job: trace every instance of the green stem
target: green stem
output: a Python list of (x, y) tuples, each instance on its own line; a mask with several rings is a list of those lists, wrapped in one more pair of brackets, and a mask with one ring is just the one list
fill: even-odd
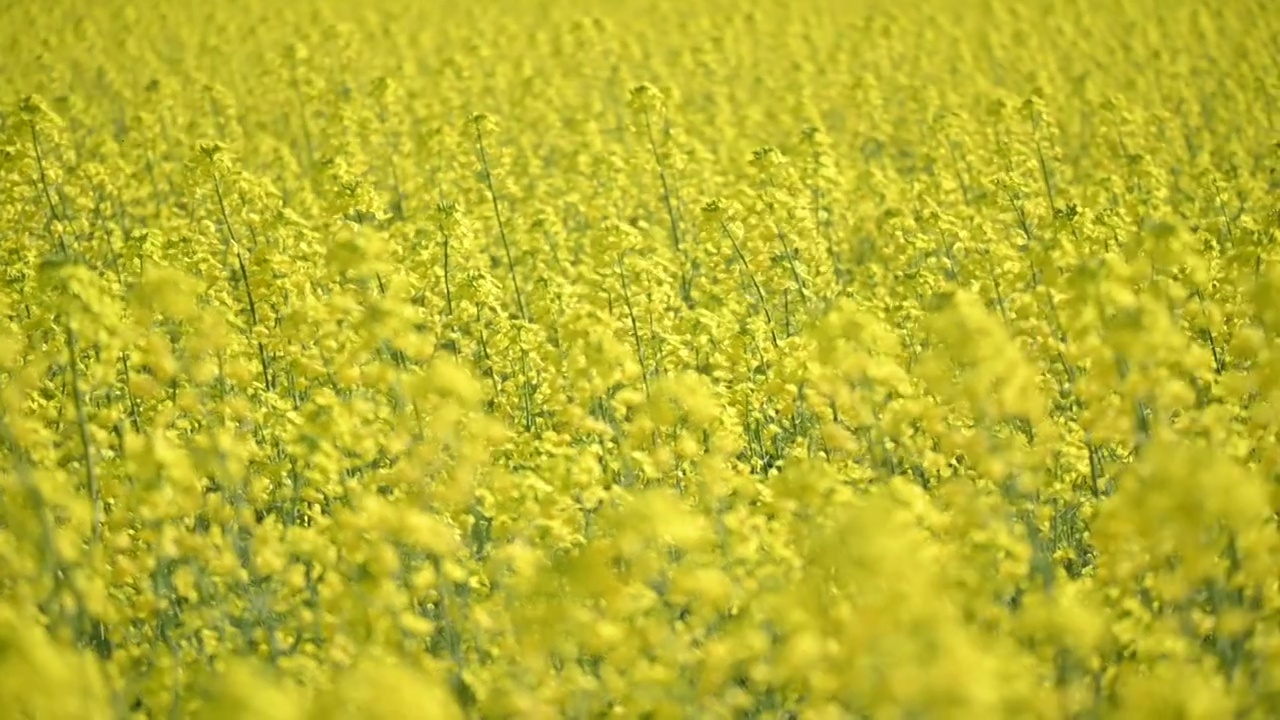
[(514, 288), (521, 320), (529, 323), (529, 315), (526, 309), (512, 253), (505, 228), (484, 142), (479, 119), (474, 120), (475, 137), (487, 189), (489, 193), (508, 267)]
[(631, 299), (625, 267), (625, 250), (619, 257), (618, 263), (626, 308), (629, 316), (633, 339), (642, 376), (646, 397), (650, 396), (650, 389), (646, 364), (642, 344), (638, 330), (638, 326)]
[(763, 312), (768, 322), (772, 342), (775, 348), (780, 345), (774, 327), (774, 321), (763, 290), (752, 271), (748, 262), (733, 234), (722, 220), (720, 224), (723, 233), (730, 242), (734, 251), (757, 295)]

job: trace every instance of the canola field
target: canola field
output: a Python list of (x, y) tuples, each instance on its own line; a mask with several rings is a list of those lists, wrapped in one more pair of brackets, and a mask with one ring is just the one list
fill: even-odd
[(16, 718), (1153, 718), (1280, 717), (1280, 16), (1266, 0), (938, 0), (580, 1), (236, 0), (228, 3), (14, 0), (0, 8), (0, 716)]

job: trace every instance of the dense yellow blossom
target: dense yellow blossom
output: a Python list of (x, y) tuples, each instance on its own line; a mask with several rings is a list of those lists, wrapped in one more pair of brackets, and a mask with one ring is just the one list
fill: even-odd
[(1280, 707), (1280, 15), (1262, 0), (1093, 0), (553, 2), (87, 2), (14, 0), (0, 10), (0, 716), (43, 718), (769, 718), (1275, 718)]

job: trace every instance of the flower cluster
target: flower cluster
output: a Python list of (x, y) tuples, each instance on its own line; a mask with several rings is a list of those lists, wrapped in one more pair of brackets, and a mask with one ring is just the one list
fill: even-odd
[(575, 3), (234, 2), (52, 3), (0, 8), (0, 495), (0, 707), (15, 716), (49, 718), (649, 717), (1264, 718), (1280, 716), (1280, 179), (1274, 16), (1257, 0), (1221, 4), (1024, 0), (1002, 4), (704, 0), (668, 6), (624, 0), (593, 9)]

